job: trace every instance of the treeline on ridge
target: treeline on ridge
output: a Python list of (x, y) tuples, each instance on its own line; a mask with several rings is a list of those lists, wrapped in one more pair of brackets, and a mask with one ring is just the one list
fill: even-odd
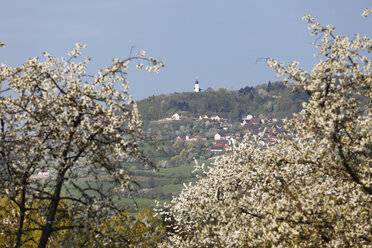
[(223, 88), (216, 90), (209, 88), (202, 92), (189, 92), (177, 93), (166, 95), (152, 96), (137, 102), (139, 111), (143, 120), (149, 121), (152, 120), (157, 120), (169, 117), (175, 113), (183, 111), (187, 111), (191, 116), (210, 115), (217, 114), (225, 118), (233, 120), (239, 120), (243, 114), (250, 114), (257, 115), (262, 114), (278, 118), (287, 117), (301, 110), (303, 102), (308, 100), (307, 94), (300, 92), (293, 93), (293, 87), (286, 85), (280, 81), (275, 82), (271, 82), (253, 87), (248, 86), (239, 90), (230, 90)]

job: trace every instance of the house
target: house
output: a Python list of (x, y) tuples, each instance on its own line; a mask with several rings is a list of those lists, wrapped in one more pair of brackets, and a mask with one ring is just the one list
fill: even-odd
[(227, 149), (233, 144), (231, 140), (217, 140), (210, 149), (213, 152), (221, 152), (226, 150)]
[(229, 147), (229, 141), (225, 140), (217, 140), (210, 149), (213, 152), (221, 152), (225, 150), (225, 149)]
[(242, 117), (243, 122), (244, 121), (248, 121), (253, 118), (253, 116), (249, 114), (243, 114)]
[(201, 115), (200, 114), (199, 119), (209, 119), (207, 115)]
[(184, 141), (188, 140), (188, 136), (178, 136), (177, 139)]
[(231, 145), (231, 141), (225, 140), (217, 140), (213, 146), (226, 148), (230, 147), (228, 146)]
[(219, 135), (218, 133), (214, 135), (214, 140), (221, 140), (221, 138), (222, 138), (220, 134)]
[(211, 120), (221, 121), (220, 120), (222, 119), (217, 115), (211, 115)]
[(174, 120), (180, 120), (181, 119), (179, 114), (176, 113), (172, 115), (171, 119)]

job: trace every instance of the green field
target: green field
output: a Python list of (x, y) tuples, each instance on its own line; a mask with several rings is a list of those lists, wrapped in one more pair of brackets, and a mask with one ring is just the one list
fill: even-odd
[(163, 176), (172, 177), (179, 176), (190, 177), (194, 169), (194, 165), (188, 165), (184, 166), (169, 168), (163, 168), (159, 169), (159, 174)]
[[(181, 192), (184, 183), (195, 182), (197, 179), (192, 172), (194, 169), (194, 164), (190, 165), (168, 168), (161, 168), (157, 171), (153, 170), (135, 170), (130, 172), (134, 181), (138, 184), (136, 192), (133, 192), (133, 198), (127, 196), (125, 197), (117, 197), (115, 201), (119, 206), (124, 207), (131, 211), (136, 211), (137, 206), (140, 207), (147, 207), (154, 208), (157, 200), (161, 205), (165, 202), (170, 202), (172, 197), (176, 196)], [(86, 187), (88, 183), (91, 187), (102, 186), (104, 192), (106, 192), (114, 186), (113, 182), (107, 180), (105, 181), (89, 181), (85, 177), (75, 182), (75, 184), (80, 187)], [(81, 194), (71, 183), (64, 186), (62, 194), (66, 195), (68, 191), (72, 195), (79, 198)], [(200, 164), (205, 163), (207, 167), (211, 164), (212, 160), (199, 161)], [(99, 196), (94, 190), (85, 192), (93, 196)]]

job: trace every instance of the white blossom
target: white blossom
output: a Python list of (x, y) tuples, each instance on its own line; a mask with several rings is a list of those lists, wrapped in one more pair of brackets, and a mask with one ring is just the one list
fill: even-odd
[(277, 144), (267, 147), (260, 145), (260, 137), (255, 137), (240, 144), (231, 156), (221, 158), (206, 170), (201, 166), (196, 166), (203, 174), (194, 185), (187, 185), (178, 197), (174, 198), (170, 205), (164, 205), (159, 211), (174, 230), (168, 241), (163, 243), (161, 247), (368, 247), (372, 245), (371, 219), (372, 187), (372, 114), (371, 109), (372, 87), (372, 64), (370, 58), (372, 41), (369, 37), (357, 35), (352, 39), (333, 35), (335, 27), (321, 25), (308, 15), (303, 18), (307, 23), (312, 34), (320, 37), (318, 56), (320, 60), (309, 73), (300, 67), (298, 62), (292, 62), (287, 66), (272, 59), (268, 59), (268, 65), (276, 71), (279, 77), (285, 76), (289, 85), (308, 94), (310, 100), (303, 104), (304, 109), (293, 118), (286, 121), (287, 134), (281, 138)]
[[(112, 234), (113, 230), (107, 227), (100, 233), (90, 232), (99, 229), (104, 220), (117, 217), (121, 210), (115, 199), (132, 187), (129, 183), (130, 177), (121, 165), (126, 158), (136, 159), (144, 164), (150, 164), (139, 145), (144, 139), (142, 132), (142, 125), (136, 105), (127, 91), (129, 86), (125, 76), (131, 59), (146, 61), (152, 64), (154, 59), (150, 61), (142, 51), (139, 57), (131, 57), (125, 60), (113, 59), (113, 64), (93, 75), (86, 75), (87, 68), (90, 58), (80, 59), (82, 49), (85, 45), (77, 43), (75, 49), (67, 54), (71, 57), (58, 59), (44, 51), (44, 62), (37, 57), (27, 60), (23, 65), (13, 68), (1, 63), (0, 70), (0, 92), (6, 90), (7, 94), (0, 95), (0, 195), (7, 198), (16, 205), (18, 219), (14, 218), (20, 228), (18, 232), (9, 234), (19, 237), (17, 247), (30, 244), (22, 238), (29, 231), (27, 227), (22, 227), (22, 215), (37, 216), (32, 220), (41, 234), (41, 239), (33, 241), (44, 247), (54, 231), (69, 229), (72, 235), (64, 241), (63, 247), (74, 247), (73, 243), (77, 234), (81, 240), (82, 225), (88, 239), (96, 235), (106, 240), (105, 232)], [(9, 230), (8, 221), (0, 219), (0, 230)], [(49, 176), (41, 179), (38, 172), (48, 170)], [(60, 213), (68, 212), (71, 219), (60, 219)], [(118, 238), (118, 245), (123, 246), (128, 244)], [(104, 188), (104, 181), (112, 186)]]

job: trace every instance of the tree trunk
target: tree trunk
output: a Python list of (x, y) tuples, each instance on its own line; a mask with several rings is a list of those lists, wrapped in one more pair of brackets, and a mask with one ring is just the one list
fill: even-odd
[(20, 217), (18, 229), (16, 239), (16, 243), (15, 248), (17, 248), (21, 247), (22, 242), (23, 228), (25, 218), (25, 214), (26, 210), (25, 206), (26, 190), (26, 186), (27, 178), (25, 175), (22, 180), (22, 185), (23, 185), (21, 193), (21, 201), (19, 205), (20, 210)]
[(63, 178), (66, 171), (66, 169), (63, 169), (58, 175), (57, 180), (57, 184), (56, 184), (54, 193), (49, 207), (45, 226), (43, 228), (41, 238), (40, 237), (38, 248), (45, 248), (50, 237), (53, 231), (53, 223), (55, 219), (56, 214), (60, 199), (60, 194), (62, 187), (64, 179)]

